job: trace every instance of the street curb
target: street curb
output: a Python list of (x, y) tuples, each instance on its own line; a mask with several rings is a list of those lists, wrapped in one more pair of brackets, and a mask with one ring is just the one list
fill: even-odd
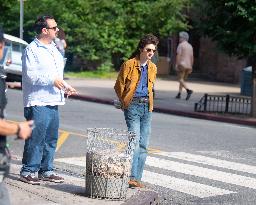
[(188, 111), (184, 112), (185, 111), (180, 111), (169, 109), (167, 109), (155, 107), (154, 110), (156, 112), (175, 115), (188, 117), (200, 119), (215, 121), (228, 123), (244, 125), (252, 126), (256, 126), (256, 120), (247, 120), (233, 117), (225, 116), (221, 116), (214, 114), (207, 113), (193, 112)]
[(127, 201), (121, 204), (122, 205), (156, 205), (160, 204), (158, 193), (154, 192), (156, 191), (148, 190), (140, 190), (137, 194), (132, 196), (130, 199), (126, 200)]
[[(256, 126), (256, 119), (243, 119), (234, 117), (226, 116), (220, 116), (215, 114), (205, 113), (196, 112), (184, 111), (169, 109), (162, 108), (157, 106), (154, 107), (154, 112), (169, 114), (180, 116), (195, 118), (200, 119), (209, 120), (213, 121), (229, 123), (243, 125), (252, 126)], [(113, 105), (113, 101), (114, 100), (105, 98), (106, 99), (83, 95), (72, 95), (68, 97), (71, 99), (75, 99), (85, 101), (94, 102), (104, 104)], [(16, 89), (22, 89), (17, 87), (16, 87)]]
[(83, 95), (72, 95), (67, 98), (81, 100), (85, 101), (94, 102), (95, 102), (103, 104), (113, 105), (113, 100), (109, 99), (106, 99), (89, 96)]
[[(154, 112), (162, 113), (166, 114), (170, 114), (180, 116), (195, 118), (200, 119), (215, 121), (228, 123), (244, 125), (251, 126), (256, 126), (256, 119), (242, 119), (234, 117), (226, 116), (221, 116), (214, 114), (206, 113), (194, 112), (186, 111), (182, 111), (170, 109), (161, 108), (157, 106), (154, 107)], [(104, 104), (113, 105), (113, 100), (111, 99), (106, 99), (83, 95), (76, 95), (72, 96), (69, 96), (69, 98), (74, 99), (86, 101), (99, 103)]]

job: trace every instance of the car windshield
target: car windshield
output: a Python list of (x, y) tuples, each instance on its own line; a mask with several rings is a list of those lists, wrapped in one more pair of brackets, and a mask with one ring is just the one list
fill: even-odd
[(5, 46), (3, 52), (3, 56), (1, 60), (0, 58), (0, 66), (6, 65), (5, 64), (7, 59), (7, 55), (10, 48), (7, 46)]

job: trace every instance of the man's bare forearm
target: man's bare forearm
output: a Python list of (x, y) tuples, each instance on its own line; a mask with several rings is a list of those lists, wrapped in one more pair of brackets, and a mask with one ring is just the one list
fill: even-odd
[(0, 120), (0, 134), (3, 135), (13, 135), (17, 134), (19, 128), (18, 124), (8, 122), (4, 120)]

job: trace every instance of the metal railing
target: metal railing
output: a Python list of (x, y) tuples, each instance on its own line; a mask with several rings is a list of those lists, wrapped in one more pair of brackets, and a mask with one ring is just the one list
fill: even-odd
[(194, 111), (199, 112), (212, 112), (223, 113), (238, 114), (242, 114), (249, 115), (251, 111), (251, 97), (224, 95), (223, 96), (219, 95), (214, 95), (204, 94), (204, 95), (197, 104), (196, 102), (195, 104)]

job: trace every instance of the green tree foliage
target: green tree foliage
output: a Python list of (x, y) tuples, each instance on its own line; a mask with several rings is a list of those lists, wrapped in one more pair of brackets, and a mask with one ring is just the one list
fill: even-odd
[(223, 50), (229, 54), (244, 57), (251, 57), (256, 55), (256, 0), (214, 0), (202, 1), (200, 0), (201, 9), (203, 15), (201, 17), (200, 22), (200, 26), (204, 33), (216, 40), (218, 44)]
[(2, 0), (0, 4), (0, 10), (1, 14), (0, 17), (0, 25), (4, 26), (5, 33), (6, 32), (11, 33), (16, 36), (19, 36), (19, 2), (15, 0), (10, 0), (6, 1)]
[[(181, 29), (186, 29), (187, 25), (186, 16), (183, 14), (185, 9), (189, 4), (190, 0), (97, 0), (60, 0), (56, 1), (52, 0), (28, 0), (24, 2), (24, 37), (30, 42), (34, 35), (32, 32), (32, 26), (37, 16), (41, 14), (52, 14), (56, 19), (59, 25), (66, 33), (68, 45), (68, 52), (72, 53), (76, 56), (85, 61), (97, 61), (101, 64), (108, 65), (114, 57), (122, 58), (128, 58), (136, 47), (139, 40), (144, 33), (152, 33), (160, 37), (165, 37)], [(7, 17), (1, 15), (1, 22), (8, 22), (4, 25), (8, 32), (16, 34), (18, 30), (19, 22), (19, 2), (16, 0), (8, 0), (0, 7), (6, 7)]]
[(200, 0), (203, 6), (202, 9), (204, 15), (201, 18), (201, 27), (204, 33), (216, 40), (219, 46), (230, 55), (234, 55), (248, 58), (248, 64), (252, 66), (252, 102), (251, 113), (253, 117), (256, 117), (256, 0), (208, 0), (207, 2)]

